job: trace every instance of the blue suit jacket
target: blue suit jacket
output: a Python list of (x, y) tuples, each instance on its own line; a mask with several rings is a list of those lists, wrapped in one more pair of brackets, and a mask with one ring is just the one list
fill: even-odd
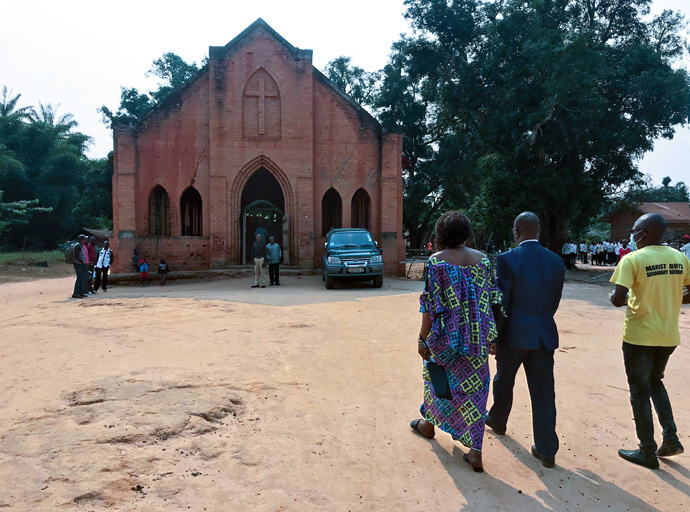
[(498, 257), (497, 266), (498, 285), (504, 295), (504, 308), (508, 316), (501, 329), (497, 342), (518, 349), (538, 350), (542, 346), (547, 350), (555, 350), (558, 346), (558, 333), (554, 318), (561, 299), (565, 271), (562, 258), (543, 247), (536, 241), (527, 242)]

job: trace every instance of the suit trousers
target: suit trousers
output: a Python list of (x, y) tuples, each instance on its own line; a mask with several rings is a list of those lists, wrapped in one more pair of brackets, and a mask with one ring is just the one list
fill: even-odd
[(553, 369), (555, 352), (543, 349), (535, 350), (518, 349), (505, 345), (498, 344), (496, 358), (497, 370), (493, 383), (493, 403), (489, 415), (498, 427), (506, 427), (513, 401), (513, 390), (516, 375), (521, 365), (524, 367), (531, 399), (534, 442), (539, 453), (548, 459), (554, 458), (558, 450), (559, 441), (556, 432), (556, 413)]
[(676, 426), (668, 394), (662, 381), (667, 363), (676, 347), (659, 347), (635, 345), (623, 342), (623, 352), (625, 368), (630, 391), (630, 398), (639, 444), (641, 451), (649, 455), (655, 454), (657, 447), (654, 437), (654, 426), (650, 401), (654, 404), (660, 423), (663, 429), (663, 441), (675, 447), (679, 442)]
[(95, 268), (96, 275), (94, 285), (94, 291), (98, 291), (102, 281), (102, 288), (104, 291), (107, 290), (108, 284), (108, 279), (109, 267), (102, 268)]

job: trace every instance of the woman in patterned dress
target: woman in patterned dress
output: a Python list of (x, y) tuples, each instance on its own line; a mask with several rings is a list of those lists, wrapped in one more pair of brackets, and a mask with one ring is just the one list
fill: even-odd
[(441, 250), (430, 257), (427, 265), (425, 290), (420, 297), (422, 324), (419, 337), (418, 352), (425, 361), (433, 360), (445, 370), (452, 395), (450, 399), (438, 398), (434, 391), (426, 364), (423, 371), (424, 387), (424, 401), (420, 409), (422, 418), (412, 421), (410, 425), (414, 431), (429, 439), (435, 436), (435, 426), (448, 433), (471, 450), (462, 457), (478, 472), (483, 471), (481, 452), (484, 432), (490, 381), (488, 357), (495, 349), (494, 341), (498, 333), (492, 309), (496, 305), (501, 309), (502, 295), (497, 286), (488, 258), (480, 252), (464, 245), (473, 238), (469, 218), (457, 211), (449, 211), (438, 220), (435, 228), (437, 244)]

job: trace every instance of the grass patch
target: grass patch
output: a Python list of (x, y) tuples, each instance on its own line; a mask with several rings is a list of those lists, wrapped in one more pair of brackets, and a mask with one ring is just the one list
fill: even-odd
[(64, 253), (60, 250), (55, 250), (53, 251), (29, 252), (30, 251), (20, 252), (0, 252), (0, 264), (7, 265), (27, 265), (33, 263), (46, 261), (51, 265), (55, 263), (64, 263)]

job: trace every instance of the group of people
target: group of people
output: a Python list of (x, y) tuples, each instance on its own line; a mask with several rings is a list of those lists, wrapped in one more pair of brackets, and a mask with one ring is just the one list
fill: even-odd
[(626, 239), (617, 241), (613, 241), (609, 239), (591, 242), (583, 241), (578, 244), (574, 243), (569, 237), (560, 250), (566, 268), (573, 269), (576, 260), (583, 264), (588, 264), (588, 255), (592, 265), (604, 266), (609, 265), (616, 266), (622, 257), (636, 249), (634, 243)]
[[(148, 276), (149, 270), (149, 261), (146, 255), (140, 255), (137, 248), (134, 248), (132, 257), (131, 258), (133, 271), (139, 274), (140, 278), (140, 287), (148, 287), (150, 283), (150, 280)], [(165, 285), (170, 268), (165, 258), (160, 258), (158, 265), (157, 274), (158, 272), (160, 287)]]
[[(534, 443), (530, 452), (547, 468), (554, 467), (559, 444), (557, 432), (554, 380), (554, 354), (560, 342), (554, 316), (561, 300), (565, 271), (562, 259), (539, 244), (540, 226), (538, 215), (525, 211), (514, 220), (513, 234), (517, 247), (498, 256), (495, 275), (488, 258), (480, 252), (466, 246), (473, 236), (470, 221), (464, 214), (451, 210), (438, 219), (435, 230), (439, 251), (430, 257), (427, 265), (425, 289), (420, 298), (422, 318), (417, 350), (423, 361), (424, 400), (420, 410), (422, 417), (410, 422), (411, 429), (425, 438), (433, 438), (438, 427), (470, 449), (462, 458), (477, 472), (483, 471), (482, 448), (485, 427), (491, 428), (496, 435), (505, 435), (512, 406), (515, 377), (520, 367), (524, 367), (531, 400)], [(679, 319), (681, 303), (690, 304), (690, 261), (683, 253), (662, 244), (667, 223), (659, 214), (645, 214), (636, 221), (631, 237), (638, 250), (623, 256), (611, 279), (616, 286), (609, 299), (614, 306), (628, 305), (623, 335), (623, 356), (640, 448), (633, 450), (619, 450), (619, 457), (636, 464), (654, 469), (659, 467), (658, 459), (683, 453), (668, 396), (662, 381), (669, 357), (680, 342)], [(653, 402), (663, 429), (663, 444), (658, 448), (654, 436), (651, 402)], [(493, 381), (493, 404), (487, 414), (490, 379), (488, 357), (495, 355), (497, 371)]]
[(271, 236), (267, 245), (261, 233), (257, 233), (251, 249), (251, 255), (254, 265), (254, 284), (250, 287), (255, 288), (265, 288), (264, 275), (264, 269), (268, 266), (270, 286), (280, 286), (280, 273), (279, 269), (282, 256), (282, 251), (279, 245), (275, 241), (275, 237)]
[(107, 293), (109, 270), (113, 260), (114, 255), (109, 246), (109, 241), (105, 241), (102, 248), (97, 253), (95, 245), (96, 239), (92, 235), (90, 238), (85, 235), (79, 235), (75, 244), (70, 246), (68, 250), (72, 252), (71, 257), (75, 269), (76, 277), (72, 298), (85, 298), (91, 295), (96, 294), (101, 286), (103, 291)]

